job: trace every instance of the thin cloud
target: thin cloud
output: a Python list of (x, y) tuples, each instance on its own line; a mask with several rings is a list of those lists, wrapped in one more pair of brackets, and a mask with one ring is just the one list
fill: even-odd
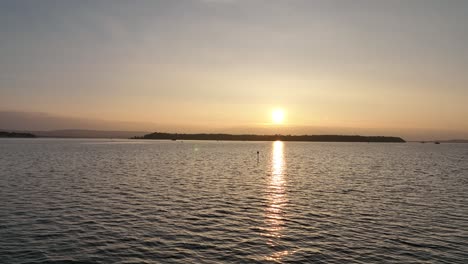
[(234, 0), (198, 0), (201, 1), (203, 3), (213, 3), (224, 4), (233, 3), (236, 1)]

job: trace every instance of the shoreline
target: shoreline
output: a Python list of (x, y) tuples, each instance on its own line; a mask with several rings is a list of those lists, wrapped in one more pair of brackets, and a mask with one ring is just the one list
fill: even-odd
[(163, 140), (170, 140), (174, 141), (181, 140), (200, 140), (223, 141), (276, 141), (311, 142), (342, 142), (387, 143), (406, 143), (406, 141), (400, 137), (386, 136), (371, 136), (349, 135), (279, 135), (281, 134), (273, 135), (265, 135), (243, 134), (239, 135), (229, 134), (207, 134), (203, 133), (197, 134), (159, 133), (161, 132), (157, 132), (138, 137), (132, 137), (131, 139)]

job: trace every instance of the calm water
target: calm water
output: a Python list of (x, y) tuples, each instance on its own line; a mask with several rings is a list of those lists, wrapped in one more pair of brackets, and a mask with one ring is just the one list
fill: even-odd
[[(305, 263), (468, 263), (468, 144), (408, 144), (240, 142), (199, 142), (32, 139), (2, 139), (0, 145), (0, 263), (243, 263), (294, 262)], [(258, 163), (256, 153), (258, 149), (261, 154)]]

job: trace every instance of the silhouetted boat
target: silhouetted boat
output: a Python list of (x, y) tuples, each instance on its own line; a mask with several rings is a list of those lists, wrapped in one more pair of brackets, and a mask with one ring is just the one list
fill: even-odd
[(440, 142), (436, 142), (438, 141), (434, 142), (434, 144), (440, 144)]

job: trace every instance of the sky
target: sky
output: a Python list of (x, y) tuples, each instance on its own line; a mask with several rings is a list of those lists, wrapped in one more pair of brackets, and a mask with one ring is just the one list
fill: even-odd
[[(451, 138), (468, 137), (468, 1), (396, 0), (317, 1), (307, 0), (196, 0), (137, 1), (0, 0), (0, 117), (13, 114), (48, 117), (57, 119), (49, 129), (63, 128), (77, 124), (78, 128), (189, 132), (276, 133), (307, 134), (329, 133), (380, 134), (408, 137), (412, 139)], [(0, 129), (28, 129), (28, 121), (20, 122), (17, 118), (15, 124), (4, 121)], [(284, 124), (272, 124), (271, 112), (279, 108), (285, 112)], [(92, 125), (86, 126), (79, 122), (57, 122), (58, 120), (93, 120)], [(41, 129), (48, 128), (45, 120)]]

